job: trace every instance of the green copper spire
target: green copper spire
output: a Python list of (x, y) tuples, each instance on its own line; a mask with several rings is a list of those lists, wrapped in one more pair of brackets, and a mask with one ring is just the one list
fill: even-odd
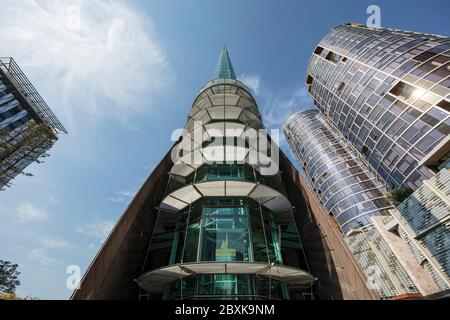
[(214, 78), (227, 78), (236, 79), (236, 77), (226, 45), (224, 44), (221, 51), (218, 63), (215, 74), (214, 73)]

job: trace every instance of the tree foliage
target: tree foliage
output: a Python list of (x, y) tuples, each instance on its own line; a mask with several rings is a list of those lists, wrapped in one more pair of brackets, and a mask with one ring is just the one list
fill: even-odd
[(402, 188), (394, 190), (393, 190), (388, 197), (391, 202), (395, 205), (397, 206), (399, 205), (405, 200), (410, 197), (413, 192), (411, 189), (407, 188)]
[(23, 171), (24, 167), (31, 162), (43, 163), (43, 159), (49, 156), (46, 152), (56, 141), (56, 137), (53, 131), (49, 125), (44, 123), (36, 123), (32, 121), (24, 125), (27, 126), (17, 134), (13, 134), (4, 129), (0, 129), (0, 190), (10, 186), (10, 180), (19, 174), (27, 176), (32, 176), (32, 174)]
[(20, 284), (18, 277), (21, 273), (17, 271), (18, 265), (16, 264), (12, 264), (11, 262), (7, 261), (0, 260), (0, 292), (11, 294), (14, 294), (16, 289)]

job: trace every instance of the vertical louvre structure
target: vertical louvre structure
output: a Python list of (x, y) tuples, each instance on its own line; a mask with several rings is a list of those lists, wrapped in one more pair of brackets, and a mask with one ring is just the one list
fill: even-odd
[(442, 169), (436, 176), (429, 180), (425, 181), (423, 186), (421, 187), (399, 206), (393, 211), (393, 215), (397, 218), (409, 238), (414, 240), (422, 249), (422, 253), (429, 263), (435, 278), (441, 288), (446, 289), (450, 288), (450, 173), (449, 169)]
[(399, 261), (396, 255), (385, 241), (376, 228), (367, 228), (358, 233), (352, 235), (347, 238), (350, 247), (363, 268), (370, 276), (369, 280), (379, 293), (380, 297), (387, 299), (404, 295), (413, 295), (418, 293), (418, 289)]

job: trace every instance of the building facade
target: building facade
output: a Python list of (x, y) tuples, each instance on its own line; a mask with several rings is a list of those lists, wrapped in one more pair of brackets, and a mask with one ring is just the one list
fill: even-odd
[[(310, 273), (294, 218), (291, 204), (286, 195), (275, 157), (268, 157), (268, 152), (272, 147), (265, 131), (264, 136), (255, 137), (264, 128), (257, 105), (246, 86), (236, 79), (228, 52), (225, 46), (221, 53), (214, 80), (208, 82), (196, 97), (187, 121), (182, 139), (173, 151), (176, 155), (163, 200), (160, 204), (157, 220), (141, 275), (136, 281), (142, 290), (141, 298), (178, 300), (183, 299), (299, 299), (305, 293), (310, 294), (314, 278)], [(273, 172), (265, 172), (265, 166), (273, 167)], [(267, 146), (261, 147), (263, 139), (267, 139)], [(252, 137), (257, 138), (258, 145), (252, 143)]]
[[(284, 132), (309, 184), (323, 207), (336, 221), (352, 253), (364, 271), (372, 288), (383, 299), (401, 299), (435, 295), (448, 288), (448, 213), (448, 198), (445, 187), (450, 185), (447, 174), (450, 148), (450, 85), (450, 38), (390, 29), (371, 29), (361, 25), (348, 24), (335, 27), (316, 47), (309, 64), (306, 82), (318, 110), (309, 110), (295, 114), (286, 122)], [(399, 191), (388, 197), (389, 191), (398, 190), (405, 194), (415, 192), (396, 209), (390, 201)]]
[(392, 239), (396, 237), (385, 229), (384, 221), (391, 218), (388, 212), (395, 207), (388, 200), (386, 188), (376, 179), (376, 173), (366, 161), (326, 118), (317, 110), (308, 110), (294, 114), (289, 118), (284, 127), (286, 137), (309, 184), (320, 201), (321, 205), (337, 224), (346, 242), (355, 258), (367, 276), (370, 288), (376, 291), (381, 299), (393, 299), (414, 298), (424, 295), (435, 294), (438, 290), (431, 278), (409, 252), (402, 255), (403, 260), (398, 257), (398, 246), (392, 246), (398, 242)]
[(403, 297), (419, 297), (421, 294), (414, 280), (411, 276), (408, 269), (403, 266), (399, 260), (398, 254), (383, 237), (379, 229), (373, 226), (369, 226), (358, 230), (347, 237), (346, 240), (353, 253), (363, 269), (368, 275), (370, 285), (377, 291), (382, 299), (397, 299)]
[(450, 39), (446, 37), (383, 28), (373, 29), (361, 25), (348, 24), (335, 27), (320, 42), (314, 51), (308, 67), (307, 84), (316, 106), (355, 147), (368, 161), (377, 172), (381, 181), (385, 181), (389, 190), (404, 188), (415, 190), (420, 187), (424, 180), (432, 178), (437, 172), (436, 168), (448, 159), (450, 148)]
[(229, 300), (252, 299), (378, 299), (377, 291), (367, 288), (367, 278), (347, 246), (297, 170), (264, 129), (256, 102), (245, 85), (236, 79), (228, 51), (223, 47), (214, 79), (206, 84), (196, 97), (186, 123), (182, 137), (173, 146), (147, 179), (118, 222), (87, 270), (77, 290), (71, 295), (74, 300), (149, 299), (225, 299)]
[(450, 172), (448, 168), (443, 168), (436, 176), (429, 180), (424, 181), (424, 184), (407, 199), (391, 212), (396, 219), (396, 228), (400, 229), (406, 241), (413, 247), (419, 248), (414, 250), (417, 260), (429, 270), (440, 289), (450, 289)]
[(12, 58), (0, 58), (0, 189), (8, 186), (11, 180), (19, 174), (30, 164), (35, 161), (51, 148), (57, 139), (57, 133), (67, 133), (65, 129), (27, 78), (16, 63)]
[(386, 198), (387, 193), (384, 187), (377, 179), (370, 167), (345, 139), (339, 134), (318, 110), (308, 110), (297, 113), (290, 117), (284, 127), (284, 131), (288, 141), (311, 186), (318, 196), (325, 209), (335, 218), (344, 235), (352, 231), (372, 224), (371, 216), (383, 216), (385, 210), (393, 207)]
[(443, 273), (444, 268), (431, 254), (429, 250), (413, 237), (405, 224), (399, 221), (399, 214), (394, 208), (385, 217), (372, 217), (373, 225), (356, 231), (348, 236), (346, 240), (362, 267), (368, 276), (371, 287), (378, 291), (379, 296), (384, 299), (426, 298), (441, 295), (449, 290), (448, 275)]
[(373, 217), (373, 226), (362, 229), (348, 236), (346, 240), (365, 271), (371, 274), (374, 286), (381, 297), (390, 298), (401, 296), (406, 296), (410, 297), (416, 294), (427, 297), (444, 292), (450, 289), (450, 194), (450, 173), (448, 168), (444, 168), (430, 180), (425, 180), (422, 186), (396, 208), (390, 210), (385, 217)]

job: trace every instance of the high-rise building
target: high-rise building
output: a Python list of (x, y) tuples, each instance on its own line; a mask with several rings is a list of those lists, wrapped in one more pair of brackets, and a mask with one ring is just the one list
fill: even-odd
[(385, 210), (392, 208), (392, 204), (386, 200), (387, 191), (377, 179), (370, 167), (345, 139), (333, 128), (331, 123), (317, 110), (308, 110), (297, 113), (290, 117), (284, 127), (287, 139), (309, 183), (317, 194), (323, 206), (336, 220), (344, 235), (373, 223), (371, 217), (384, 215)]
[(78, 289), (73, 294), (72, 299), (306, 299), (313, 296), (322, 299), (377, 299), (377, 292), (368, 288), (366, 277), (343, 240), (339, 236), (320, 206), (312, 196), (302, 177), (265, 130), (256, 102), (247, 87), (236, 78), (227, 48), (223, 47), (214, 79), (206, 84), (197, 95), (185, 125), (183, 134), (148, 178), (114, 228), (85, 274)]
[(22, 172), (28, 165), (37, 160), (51, 148), (57, 139), (57, 133), (67, 133), (65, 129), (16, 63), (13, 58), (0, 58), (0, 189), (8, 185), (12, 179)]
[(391, 29), (380, 28), (372, 29), (362, 25), (346, 24), (335, 27), (323, 38), (315, 49), (308, 67), (307, 83), (315, 104), (320, 110), (369, 162), (390, 190), (401, 188), (415, 190), (421, 186), (423, 180), (432, 178), (437, 172), (436, 168), (449, 159), (450, 145), (450, 39), (446, 37)]
[[(248, 89), (236, 79), (228, 52), (225, 46), (221, 53), (215, 79), (206, 84), (196, 97), (186, 125), (184, 138), (175, 148), (175, 153), (179, 156), (172, 167), (164, 199), (160, 204), (157, 220), (141, 275), (136, 281), (142, 289), (141, 297), (161, 297), (165, 299), (203, 299), (207, 298), (250, 299), (287, 299), (300, 296), (306, 289), (309, 294), (313, 278), (309, 271), (293, 215), (292, 205), (287, 198), (274, 157), (268, 158), (266, 145), (261, 149), (261, 139), (267, 139), (267, 133), (260, 137), (257, 145), (250, 141), (264, 127), (257, 106)], [(272, 167), (274, 172), (265, 173), (265, 165)]]
[[(438, 170), (448, 167), (450, 146), (450, 38), (389, 29), (371, 29), (361, 25), (348, 24), (335, 27), (316, 47), (310, 62), (306, 81), (317, 109), (296, 113), (287, 122), (284, 129), (291, 148), (302, 168), (307, 181), (323, 208), (337, 223), (352, 253), (381, 299), (399, 299), (433, 295), (448, 288), (448, 232), (448, 198), (445, 194), (446, 175)], [(418, 190), (396, 209), (391, 202), (413, 192)], [(399, 189), (387, 196), (394, 189)]]
[(308, 182), (326, 211), (338, 225), (350, 249), (366, 274), (371, 287), (378, 292), (379, 297), (383, 299), (411, 298), (423, 295), (435, 294), (439, 290), (426, 270), (422, 269), (412, 254), (404, 253), (401, 258), (397, 256), (399, 245), (393, 246), (399, 242), (394, 235), (385, 230), (383, 221), (390, 218), (388, 210), (395, 208), (387, 198), (387, 191), (377, 179), (373, 169), (345, 138), (341, 136), (338, 130), (334, 129), (333, 124), (317, 110), (308, 110), (294, 114), (289, 118), (284, 128), (287, 139)]

